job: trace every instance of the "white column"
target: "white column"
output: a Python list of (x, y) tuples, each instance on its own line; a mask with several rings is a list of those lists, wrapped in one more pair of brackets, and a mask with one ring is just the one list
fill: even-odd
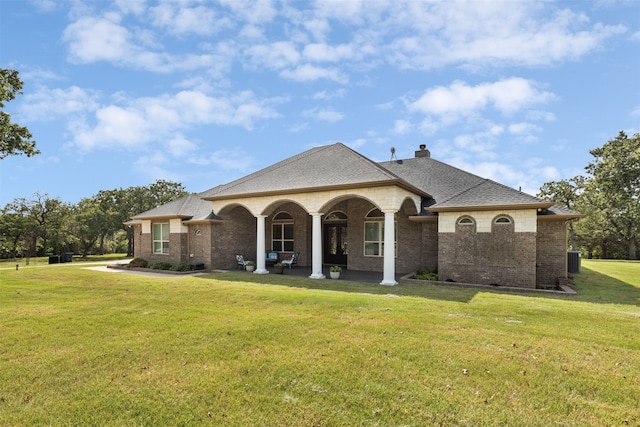
[(312, 273), (308, 278), (317, 279), (324, 279), (325, 277), (322, 272), (322, 244), (321, 219), (322, 213), (315, 212), (311, 213), (312, 217)]
[(395, 210), (384, 210), (385, 217), (384, 230), (384, 250), (383, 254), (384, 258), (383, 275), (383, 279), (380, 285), (397, 285), (395, 278)]
[(268, 270), (266, 269), (265, 250), (265, 215), (257, 215), (257, 234), (256, 239), (257, 243), (256, 248), (256, 268), (254, 272), (256, 274), (268, 274)]

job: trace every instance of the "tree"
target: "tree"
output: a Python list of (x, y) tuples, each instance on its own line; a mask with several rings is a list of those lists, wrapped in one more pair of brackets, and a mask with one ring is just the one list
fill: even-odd
[(99, 239), (104, 238), (105, 232), (104, 224), (108, 213), (102, 210), (98, 201), (94, 198), (84, 198), (73, 208), (74, 214), (74, 220), (72, 226), (73, 234), (77, 239), (79, 244), (82, 257), (86, 259), (89, 253)]
[(14, 211), (11, 205), (7, 204), (2, 210), (0, 217), (0, 244), (1, 250), (0, 257), (5, 258), (9, 257), (13, 258), (23, 254), (25, 249), (24, 244), (24, 239), (27, 229), (26, 225), (27, 221), (24, 215)]
[(601, 147), (589, 151), (596, 158), (585, 167), (588, 176), (580, 176), (567, 180), (545, 183), (537, 196), (546, 198), (568, 208), (582, 213), (586, 216), (576, 224), (570, 223), (570, 234), (578, 246), (586, 250), (589, 258), (593, 256), (637, 259), (637, 246), (640, 235), (640, 133), (629, 138), (623, 131)]
[[(554, 202), (571, 210), (579, 210), (575, 207), (579, 202), (581, 193), (584, 185), (584, 177), (578, 176), (568, 180), (554, 181), (543, 184), (537, 196)], [(573, 221), (569, 223), (569, 233), (572, 251), (577, 249), (577, 247), (574, 226)]]
[(621, 130), (617, 137), (608, 141), (604, 146), (589, 151), (596, 158), (584, 169), (593, 176), (587, 181), (587, 187), (591, 190), (586, 194), (593, 196), (588, 198), (590, 203), (601, 211), (619, 237), (628, 245), (628, 259), (637, 259), (637, 244), (640, 237), (640, 134), (629, 137)]
[(14, 219), (14, 224), (19, 224), (23, 228), (24, 244), (27, 258), (48, 253), (60, 253), (69, 247), (70, 235), (68, 230), (70, 206), (57, 198), (51, 198), (46, 194), (34, 193), (34, 199), (18, 198), (8, 205), (7, 212), (16, 214), (22, 217), (19, 221)]
[(126, 232), (128, 247), (127, 251), (129, 255), (133, 255), (133, 241), (134, 237), (132, 228), (124, 225), (131, 217), (189, 194), (182, 184), (163, 180), (159, 180), (148, 186), (136, 186), (123, 189), (105, 190), (101, 191), (95, 196), (102, 210), (107, 213), (104, 220), (104, 236), (122, 229)]
[[(28, 158), (40, 153), (36, 148), (36, 142), (32, 139), (32, 135), (26, 127), (11, 122), (11, 116), (4, 111), (0, 111), (0, 159), (3, 159), (10, 155), (26, 154)], [(0, 68), (0, 108), (4, 109), (5, 103), (14, 99), (16, 95), (22, 93), (23, 82), (20, 80), (18, 71), (14, 70)]]

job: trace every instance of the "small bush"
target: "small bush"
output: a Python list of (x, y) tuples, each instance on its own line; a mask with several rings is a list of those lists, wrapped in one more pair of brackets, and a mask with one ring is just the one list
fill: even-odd
[(184, 262), (180, 262), (171, 266), (169, 270), (173, 271), (180, 272), (190, 271), (190, 266), (188, 263)]
[(156, 261), (157, 262), (153, 262), (150, 266), (151, 269), (160, 270), (169, 270), (172, 266), (172, 264), (168, 262)]
[(129, 268), (146, 268), (148, 267), (148, 263), (145, 259), (141, 258), (133, 258), (128, 265)]
[(414, 278), (420, 280), (424, 280), (439, 281), (438, 276), (436, 273), (432, 272), (427, 269), (423, 269), (425, 270), (418, 270), (415, 275)]

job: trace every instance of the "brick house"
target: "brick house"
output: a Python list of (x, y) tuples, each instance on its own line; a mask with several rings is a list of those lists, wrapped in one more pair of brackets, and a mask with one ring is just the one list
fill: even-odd
[(194, 195), (190, 195), (135, 216), (128, 224), (134, 227), (134, 255), (152, 261), (184, 262), (203, 265), (208, 269), (228, 269), (236, 267), (235, 253), (256, 261), (256, 273), (267, 273), (265, 251), (276, 251), (282, 259), (299, 252), (299, 266), (310, 267), (310, 278), (323, 279), (322, 264), (341, 265), (352, 270), (381, 272), (381, 284), (394, 285), (396, 273), (407, 273), (426, 268), (437, 272), (441, 280), (531, 288), (554, 286), (559, 278), (567, 278), (566, 222), (582, 215), (540, 199), (432, 159), (423, 145), (413, 158), (376, 163), (340, 143), (311, 149), (239, 179)]

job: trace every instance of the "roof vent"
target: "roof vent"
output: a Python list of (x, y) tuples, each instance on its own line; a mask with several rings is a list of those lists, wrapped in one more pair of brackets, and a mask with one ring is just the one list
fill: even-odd
[(430, 157), (430, 151), (426, 149), (426, 145), (425, 144), (421, 144), (419, 147), (420, 149), (416, 151), (415, 152), (415, 156), (416, 158), (423, 157)]

